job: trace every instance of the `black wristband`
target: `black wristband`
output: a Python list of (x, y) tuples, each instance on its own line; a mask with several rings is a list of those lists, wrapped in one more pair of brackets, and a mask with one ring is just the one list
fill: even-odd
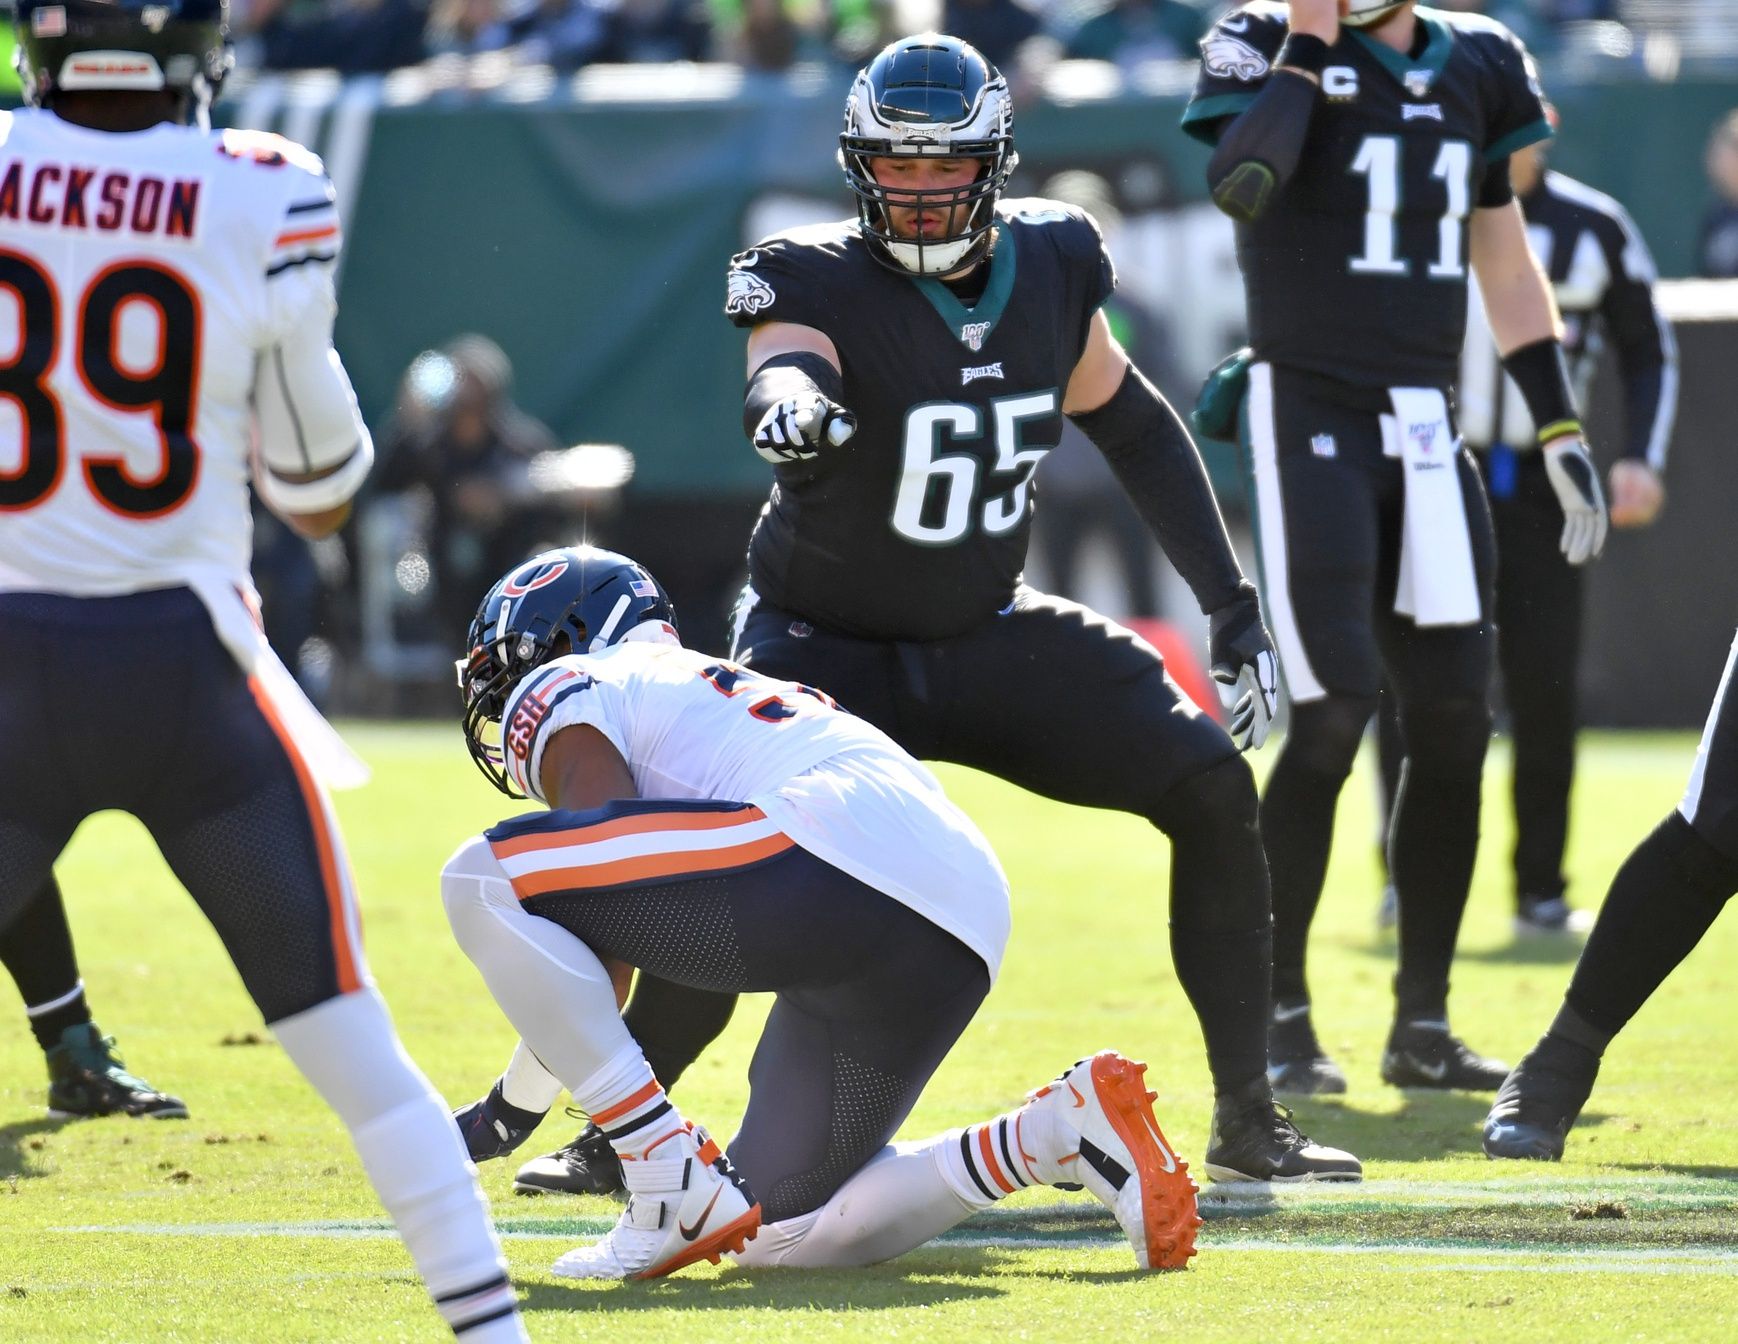
[(1502, 358), (1503, 367), (1521, 392), (1537, 430), (1539, 444), (1581, 431), (1563, 348), (1554, 336), (1521, 347)]
[(743, 419), (745, 433), (752, 437), (765, 413), (770, 407), (788, 397), (813, 390), (834, 403), (843, 400), (843, 376), (823, 355), (809, 351), (796, 351), (775, 355), (759, 367), (750, 378), (746, 386)]
[(1311, 73), (1319, 76), (1325, 67), (1330, 50), (1329, 44), (1315, 35), (1292, 32), (1287, 36), (1274, 61), (1274, 68), (1289, 67)]

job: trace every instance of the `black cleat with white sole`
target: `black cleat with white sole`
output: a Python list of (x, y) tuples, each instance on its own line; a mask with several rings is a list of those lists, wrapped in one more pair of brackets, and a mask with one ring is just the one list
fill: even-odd
[(1346, 1079), (1338, 1064), (1325, 1054), (1313, 1028), (1309, 1002), (1275, 1003), (1270, 1016), (1267, 1077), (1273, 1093), (1287, 1095), (1337, 1095), (1347, 1092)]
[(1483, 1148), (1488, 1157), (1553, 1161), (1561, 1160), (1567, 1135), (1589, 1097), (1598, 1072), (1600, 1058), (1589, 1049), (1548, 1033), (1506, 1078), (1485, 1121), (1483, 1131)]
[(1510, 1067), (1501, 1061), (1481, 1056), (1451, 1032), (1445, 1020), (1425, 1022), (1395, 1023), (1384, 1052), (1380, 1069), (1382, 1080), (1395, 1087), (1441, 1090), (1495, 1091), (1502, 1085)]
[(1216, 1099), (1208, 1148), (1204, 1162), (1206, 1173), (1215, 1182), (1260, 1182), (1293, 1183), (1312, 1181), (1354, 1182), (1362, 1180), (1362, 1163), (1349, 1153), (1315, 1143), (1299, 1130), (1289, 1109), (1275, 1102), (1263, 1080), (1259, 1080), (1239, 1094), (1222, 1094)]
[(595, 1124), (588, 1124), (574, 1140), (557, 1151), (531, 1160), (519, 1168), (513, 1187), (515, 1194), (534, 1195), (550, 1193), (567, 1194), (618, 1195), (624, 1190), (621, 1162), (605, 1135)]

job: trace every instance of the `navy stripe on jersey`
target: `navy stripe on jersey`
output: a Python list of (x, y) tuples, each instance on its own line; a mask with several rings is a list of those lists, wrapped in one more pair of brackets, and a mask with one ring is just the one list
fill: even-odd
[(276, 263), (266, 269), (265, 276), (270, 278), (289, 270), (310, 263), (329, 263), (335, 261), (337, 256), (336, 250), (331, 252), (312, 253)]

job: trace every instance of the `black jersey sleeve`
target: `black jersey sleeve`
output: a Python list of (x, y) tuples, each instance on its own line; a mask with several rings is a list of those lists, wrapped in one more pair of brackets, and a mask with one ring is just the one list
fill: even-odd
[(1086, 210), (1049, 198), (1022, 198), (1005, 201), (1000, 209), (1007, 224), (1022, 230), (1016, 244), (1020, 256), (1033, 245), (1052, 250), (1064, 278), (1065, 314), (1070, 322), (1076, 357), (1083, 350), (1093, 315), (1110, 298), (1117, 285), (1116, 271), (1097, 223)]
[(1255, 3), (1220, 18), (1200, 43), (1201, 61), (1192, 97), (1183, 114), (1182, 129), (1209, 146), (1215, 143), (1225, 124), (1250, 106), (1267, 82), (1275, 59), (1289, 30), (1285, 6), (1271, 3)]
[(787, 322), (828, 330), (850, 301), (843, 246), (846, 235), (844, 228), (827, 226), (775, 235), (730, 259), (724, 308), (725, 316), (737, 327), (750, 328), (769, 322)]
[(1486, 57), (1488, 74), (1484, 87), (1489, 103), (1483, 152), (1487, 164), (1505, 158), (1518, 149), (1550, 138), (1554, 135), (1546, 115), (1544, 99), (1535, 63), (1520, 40), (1499, 22), (1483, 20), (1479, 29), (1464, 36), (1477, 43)]
[(1657, 470), (1664, 467), (1676, 406), (1677, 382), (1677, 351), (1670, 325), (1658, 307), (1653, 287), (1657, 275), (1651, 254), (1626, 211), (1612, 201), (1610, 212), (1597, 219), (1594, 231), (1604, 251), (1611, 278), (1600, 303), (1600, 314), (1616, 353), (1625, 393), (1626, 435), (1622, 454), (1644, 461)]

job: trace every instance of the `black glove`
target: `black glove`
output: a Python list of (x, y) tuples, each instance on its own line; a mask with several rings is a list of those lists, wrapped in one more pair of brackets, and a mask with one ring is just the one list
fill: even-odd
[(1239, 597), (1209, 615), (1209, 674), (1217, 684), (1222, 703), (1231, 713), (1230, 732), (1240, 751), (1263, 746), (1277, 708), (1277, 660), (1272, 641), (1262, 621), (1258, 596), (1252, 586), (1245, 583)]

